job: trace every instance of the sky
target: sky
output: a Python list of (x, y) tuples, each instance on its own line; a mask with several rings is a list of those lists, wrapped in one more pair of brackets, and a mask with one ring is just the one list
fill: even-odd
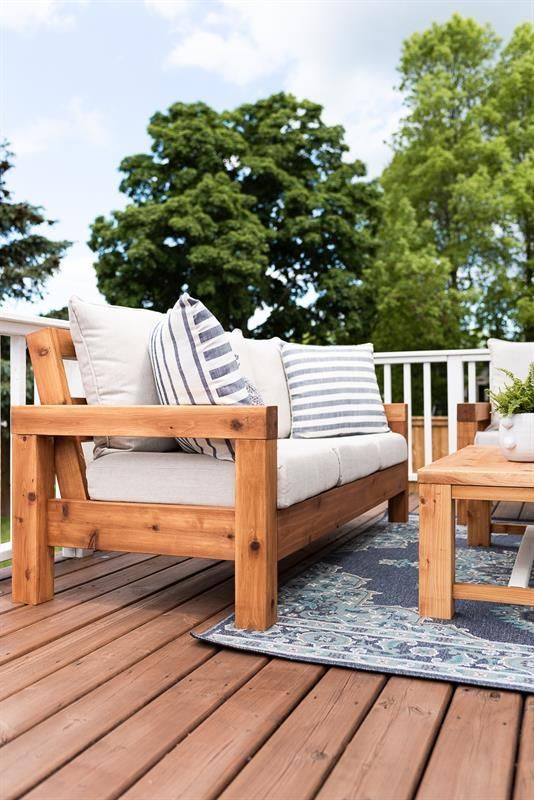
[(44, 299), (30, 303), (4, 302), (3, 309), (32, 315), (63, 307), (72, 293), (91, 301), (101, 301), (92, 264), (94, 257), (86, 244), (94, 217), (124, 207), (125, 202), (118, 190), (120, 161), (124, 156), (148, 151), (151, 142), (145, 130), (151, 114), (176, 102), (204, 101), (220, 111), (284, 90), (323, 104), (326, 123), (344, 124), (351, 156), (365, 161), (370, 176), (378, 176), (390, 157), (389, 143), (403, 112), (397, 70), (403, 40), (416, 31), (423, 31), (433, 22), (445, 22), (455, 11), (492, 26), (505, 41), (522, 21), (534, 19), (534, 0), (21, 0), (19, 0), (2, 0), (0, 7), (0, 139), (7, 139), (15, 156), (15, 165), (6, 178), (15, 200), (40, 205), (57, 224), (46, 232), (52, 238), (73, 241), (59, 274), (49, 281)]

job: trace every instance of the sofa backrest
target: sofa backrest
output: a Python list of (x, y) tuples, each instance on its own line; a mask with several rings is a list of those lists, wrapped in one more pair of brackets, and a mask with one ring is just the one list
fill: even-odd
[(235, 330), (230, 333), (232, 347), (239, 359), (244, 374), (252, 380), (266, 405), (276, 405), (278, 409), (278, 439), (289, 438), (291, 425), (291, 417), (289, 393), (281, 356), (281, 340), (277, 338), (258, 340), (245, 338), (240, 330)]

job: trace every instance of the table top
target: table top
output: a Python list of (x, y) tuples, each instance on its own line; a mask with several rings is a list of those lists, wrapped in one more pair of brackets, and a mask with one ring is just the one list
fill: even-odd
[(498, 448), (469, 446), (438, 460), (433, 463), (422, 468), (418, 472), (418, 482), (423, 483), (443, 484), (467, 486), (525, 487), (534, 488), (534, 462), (513, 462), (506, 459)]

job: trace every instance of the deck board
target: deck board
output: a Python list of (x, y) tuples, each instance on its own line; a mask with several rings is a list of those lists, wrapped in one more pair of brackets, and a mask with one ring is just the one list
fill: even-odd
[[(534, 794), (534, 696), (457, 686), (441, 682), (324, 667), (217, 648), (190, 637), (191, 630), (202, 629), (229, 613), (233, 594), (232, 565), (208, 560), (98, 553), (81, 559), (63, 560), (56, 565), (56, 599), (36, 608), (8, 606), (9, 577), (0, 581), (0, 706), (2, 800), (101, 800), (121, 797), (140, 800), (175, 798), (202, 800), (338, 800), (356, 798), (371, 800), (473, 800), (525, 800)], [(295, 575), (336, 543), (374, 523), (384, 508), (372, 512), (282, 562), (282, 579)]]

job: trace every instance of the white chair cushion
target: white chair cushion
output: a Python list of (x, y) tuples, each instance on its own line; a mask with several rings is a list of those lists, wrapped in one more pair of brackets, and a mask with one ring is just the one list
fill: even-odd
[[(207, 456), (177, 452), (169, 453), (116, 452), (103, 459), (97, 459), (88, 465), (87, 472), (89, 495), (95, 500), (185, 504), (229, 507), (234, 505), (235, 467), (233, 463), (220, 461)], [(399, 434), (387, 433), (374, 435), (314, 440), (279, 440), (278, 445), (278, 508), (285, 508), (339, 485), (348, 483), (406, 459), (406, 442)]]
[[(150, 405), (159, 403), (150, 363), (148, 346), (151, 332), (162, 316), (157, 312), (105, 305), (86, 303), (76, 296), (69, 299), (69, 321), (84, 390), (88, 404), (108, 405)], [(103, 455), (109, 448), (121, 450), (162, 451), (177, 450), (175, 439), (148, 438), (96, 437), (95, 442), (95, 456)]]
[(281, 358), (281, 340), (277, 338), (262, 340), (246, 339), (240, 330), (233, 330), (230, 335), (232, 347), (239, 358), (243, 372), (253, 382), (266, 405), (276, 405), (278, 409), (278, 438), (286, 438), (290, 435), (291, 419), (289, 397), (284, 369)]
[(499, 430), (493, 426), (490, 426), (487, 430), (476, 432), (474, 443), (476, 446), (499, 447)]
[[(530, 363), (534, 362), (534, 342), (512, 342), (490, 338), (488, 344), (491, 359), (490, 366), (490, 387), (493, 392), (498, 392), (510, 380), (500, 370), (504, 368), (510, 371), (520, 378), (526, 378)], [(492, 415), (492, 425), (497, 427), (501, 416), (493, 410)]]

